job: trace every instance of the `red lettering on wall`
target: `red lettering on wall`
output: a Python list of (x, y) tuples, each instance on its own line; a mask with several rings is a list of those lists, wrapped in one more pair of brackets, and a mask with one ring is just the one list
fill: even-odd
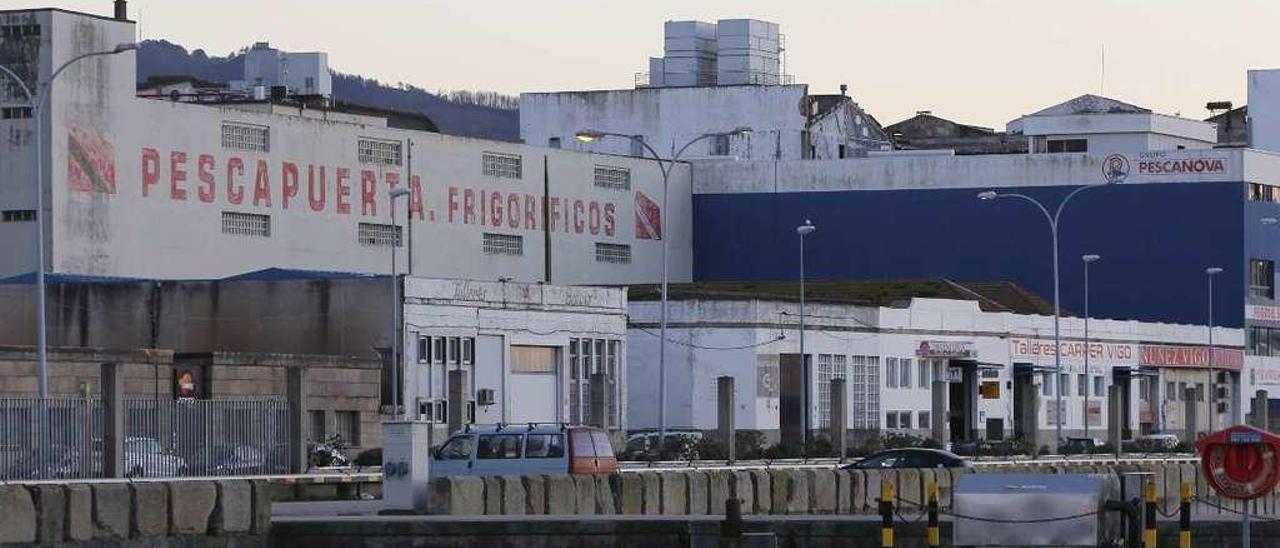
[(289, 205), (291, 199), (297, 196), (299, 188), (299, 177), (298, 168), (296, 164), (289, 162), (284, 162), (282, 168), (282, 176), (281, 180), (282, 192), (282, 209), (288, 209)]
[(376, 196), (377, 190), (377, 178), (375, 173), (370, 170), (363, 170), (361, 173), (361, 193), (362, 215), (367, 216), (377, 216)]
[(198, 157), (198, 178), (201, 183), (197, 189), (197, 194), (200, 201), (206, 203), (211, 203), (215, 200), (216, 182), (213, 171), (215, 164), (215, 160), (212, 155), (204, 154)]
[(584, 205), (582, 200), (574, 200), (573, 205), (573, 226), (574, 232), (580, 234), (583, 232), (584, 222), (582, 218), (581, 218), (584, 212)]
[(186, 175), (185, 167), (187, 160), (187, 156), (185, 152), (173, 151), (170, 155), (170, 184), (171, 188), (170, 196), (172, 200), (186, 200), (187, 192), (185, 187)]
[(524, 197), (524, 228), (527, 230), (537, 230), (537, 200), (533, 195), (525, 194)]
[(350, 176), (348, 168), (336, 168), (335, 194), (336, 208), (338, 214), (350, 214), (350, 204), (347, 199), (350, 195), (350, 188), (347, 182)]
[(612, 203), (606, 203), (604, 206), (604, 231), (606, 236), (614, 237), (615, 231), (615, 205)]
[(592, 235), (598, 235), (601, 227), (601, 213), (599, 203), (595, 201), (591, 201), (588, 208), (588, 221), (589, 230)]
[(326, 178), (324, 166), (319, 166), (318, 172), (319, 174), (318, 180), (316, 176), (317, 172), (316, 166), (310, 165), (308, 172), (308, 201), (311, 209), (318, 212), (323, 211), (325, 206), (326, 196)]
[(520, 228), (520, 196), (515, 194), (509, 194), (507, 197), (507, 223), (509, 228)]
[(399, 174), (395, 172), (384, 172), (384, 178), (388, 184), (390, 188), (395, 188), (399, 183)]
[(550, 223), (551, 221), (550, 231), (555, 231), (558, 223), (560, 222), (560, 205), (559, 198), (555, 197), (550, 197), (551, 207)]
[(143, 178), (142, 195), (145, 197), (149, 195), (149, 188), (158, 183), (160, 177), (159, 168), (159, 154), (155, 149), (149, 148), (143, 148), (141, 165)]
[(448, 186), (448, 222), (453, 223), (455, 219), (455, 215), (458, 209), (458, 201), (457, 203), (458, 189), (456, 186)]
[(475, 217), (475, 198), (476, 198), (474, 190), (470, 188), (465, 188), (463, 192), (463, 224), (473, 224)]
[(269, 208), (272, 204), (269, 182), (269, 167), (266, 161), (261, 159), (257, 161), (257, 167), (255, 176), (254, 197), (253, 203), (255, 207), (262, 205)]
[(237, 177), (242, 176), (244, 172), (244, 167), (243, 160), (237, 157), (228, 158), (226, 181), (228, 200), (230, 204), (237, 205), (242, 204), (244, 199), (244, 190), (243, 185), (237, 182)]
[(417, 176), (412, 176), (409, 183), (410, 193), (410, 216), (416, 214), (419, 220), (424, 220), (424, 202), (422, 192), (421, 179)]
[(489, 208), (491, 216), (491, 224), (496, 227), (502, 227), (503, 210), (502, 197), (500, 193), (495, 192), (490, 195), (489, 204)]

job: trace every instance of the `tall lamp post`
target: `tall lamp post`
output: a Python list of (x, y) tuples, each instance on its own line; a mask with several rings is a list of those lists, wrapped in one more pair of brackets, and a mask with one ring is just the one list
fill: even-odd
[(1089, 321), (1090, 317), (1089, 308), (1090, 301), (1089, 292), (1089, 268), (1090, 264), (1100, 259), (1100, 255), (1094, 254), (1086, 254), (1081, 257), (1084, 264), (1084, 333), (1085, 351), (1084, 355), (1085, 385), (1083, 389), (1084, 393), (1084, 437), (1089, 438), (1089, 393), (1092, 388), (1092, 377), (1090, 369), (1090, 354)]
[(43, 173), (43, 116), (50, 94), (52, 84), (63, 71), (76, 62), (93, 57), (119, 54), (137, 49), (137, 43), (121, 43), (111, 50), (92, 52), (79, 55), (70, 59), (56, 68), (47, 79), (39, 83), (35, 94), (17, 74), (7, 67), (0, 65), (0, 71), (13, 80), (24, 94), (32, 110), (31, 117), (35, 128), (33, 132), (36, 171), (36, 175), (33, 187), (36, 195), (36, 217), (37, 233), (35, 251), (37, 258), (37, 339), (38, 385), (39, 395), (42, 399), (48, 397), (48, 371), (47, 358), (45, 252)]
[(812, 224), (807, 218), (804, 223), (796, 228), (796, 232), (799, 236), (800, 244), (800, 273), (799, 278), (800, 282), (799, 293), (799, 351), (801, 362), (802, 374), (804, 378), (803, 386), (804, 388), (802, 401), (804, 412), (802, 424), (804, 429), (804, 446), (803, 453), (807, 456), (809, 444), (811, 412), (810, 403), (810, 394), (811, 386), (809, 365), (805, 352), (805, 262), (804, 253), (805, 237), (816, 230), (816, 226)]
[(582, 143), (591, 143), (609, 137), (628, 139), (633, 143), (639, 143), (657, 162), (661, 170), (663, 195), (658, 221), (659, 229), (656, 235), (661, 241), (662, 256), (661, 263), (661, 291), (659, 349), (659, 450), (665, 445), (667, 401), (665, 356), (669, 282), (668, 269), (668, 246), (664, 231), (668, 228), (667, 223), (669, 177), (677, 161), (693, 144), (709, 138), (745, 135), (751, 133), (752, 129), (748, 127), (739, 127), (727, 132), (702, 134), (684, 144), (670, 158), (664, 159), (641, 136), (587, 129), (581, 130), (575, 134), (575, 138)]
[(1208, 283), (1208, 355), (1207, 359), (1208, 371), (1208, 382), (1205, 397), (1208, 413), (1208, 432), (1214, 432), (1214, 416), (1216, 412), (1215, 405), (1216, 392), (1214, 388), (1215, 377), (1214, 373), (1213, 316), (1213, 298), (1214, 278), (1224, 270), (1220, 267), (1207, 267), (1205, 271)]
[(396, 199), (410, 194), (409, 190), (401, 186), (393, 187), (388, 193), (389, 199), (389, 208), (392, 227), (392, 239), (390, 248), (391, 262), (391, 293), (393, 301), (393, 309), (391, 321), (390, 342), (392, 409), (392, 415), (400, 419), (402, 406), (401, 371), (401, 357), (398, 351), (402, 343), (400, 331), (402, 299), (399, 292), (397, 261), (397, 249), (400, 245), (402, 240), (396, 220), (395, 209)]
[(1062, 402), (1061, 350), (1060, 333), (1060, 297), (1059, 252), (1059, 230), (1061, 214), (1070, 200), (1083, 191), (1107, 185), (1105, 183), (1077, 187), (1066, 195), (1052, 214), (1041, 202), (1027, 195), (1019, 193), (999, 193), (994, 190), (982, 192), (977, 195), (980, 200), (985, 201), (1007, 198), (1023, 200), (1030, 203), (1043, 213), (1050, 226), (1052, 238), (1054, 326), (1055, 365), (1054, 374), (1057, 387), (1055, 403), (1056, 431), (1057, 443), (1062, 443), (1062, 424), (1064, 420)]

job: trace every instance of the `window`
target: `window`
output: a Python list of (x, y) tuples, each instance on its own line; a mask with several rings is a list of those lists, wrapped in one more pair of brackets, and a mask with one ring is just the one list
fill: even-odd
[(1053, 396), (1053, 376), (1048, 373), (1042, 373), (1042, 396)]
[(431, 363), (431, 354), (432, 348), (431, 337), (418, 337), (417, 354), (417, 362), (420, 363), (427, 364)]
[(1176, 387), (1175, 383), (1170, 381), (1166, 383), (1165, 392), (1165, 401), (1175, 401), (1178, 399), (1177, 396)]
[(1203, 402), (1205, 397), (1205, 387), (1204, 383), (1196, 383), (1195, 388), (1195, 396), (1197, 402)]
[(440, 364), (445, 364), (447, 356), (447, 339), (443, 337), (436, 337), (431, 340), (434, 348), (432, 354), (433, 363)]
[(263, 152), (270, 152), (269, 128), (265, 126), (227, 122), (223, 122), (221, 127), (222, 133), (222, 147), (230, 149)]
[(1103, 397), (1105, 390), (1105, 378), (1102, 376), (1094, 376), (1093, 379), (1093, 395), (1096, 397)]
[(514, 235), (494, 233), (484, 233), (482, 239), (484, 255), (500, 255), (523, 256), (523, 237), (519, 235)]
[(1089, 388), (1088, 378), (1086, 374), (1077, 374), (1077, 395), (1083, 397), (1088, 395), (1087, 392)]
[(1047, 152), (1052, 153), (1080, 153), (1087, 152), (1087, 139), (1068, 139), (1064, 140), (1047, 140)]
[(30, 210), (5, 210), (0, 213), (0, 222), (31, 222), (36, 220), (36, 211), (32, 209)]
[(222, 233), (226, 234), (246, 236), (271, 237), (271, 217), (267, 215), (232, 212), (222, 212)]
[(845, 144), (838, 144), (838, 159), (845, 159), (847, 156), (847, 148)]
[(461, 435), (451, 439), (440, 449), (439, 458), (442, 460), (470, 460), (473, 446), (472, 436), (468, 435)]
[(556, 149), (562, 148), (562, 142), (560, 137), (552, 137), (548, 139), (548, 147)]
[(597, 165), (594, 168), (594, 185), (597, 187), (622, 190), (629, 190), (631, 187), (631, 173), (629, 169), (625, 168)]
[(890, 429), (894, 429), (898, 428), (898, 413), (895, 411), (886, 412), (885, 428)]
[(318, 442), (325, 440), (326, 432), (325, 412), (321, 410), (308, 410), (310, 429), (310, 435), (309, 440)]
[(315, 77), (306, 77), (304, 82), (304, 86), (307, 91), (314, 92), (316, 87)]
[(37, 24), (27, 24), (23, 25), (6, 25), (0, 26), (0, 39), (11, 39), (31, 37), (37, 37), (41, 35), (41, 26)]
[(359, 412), (355, 411), (335, 411), (335, 421), (336, 433), (342, 441), (351, 446), (360, 446), (360, 429)]
[(826, 428), (830, 426), (831, 413), (831, 398), (830, 381), (832, 377), (832, 355), (828, 354), (818, 354), (817, 359), (818, 403), (818, 426), (821, 428)]
[(903, 411), (899, 413), (899, 428), (906, 429), (912, 428), (912, 413), (909, 411)]
[(5, 107), (0, 109), (0, 119), (10, 120), (11, 119), (30, 119), (32, 116), (32, 109), (29, 107)]
[(455, 337), (447, 339), (449, 343), (448, 348), (448, 363), (455, 365), (460, 364), (461, 346), (460, 339)]
[(927, 429), (931, 428), (931, 417), (930, 412), (926, 411), (921, 411), (917, 413), (918, 417), (918, 427), (921, 429)]
[(714, 135), (709, 140), (710, 148), (709, 155), (714, 156), (728, 156), (730, 152), (730, 136), (726, 134), (721, 135)]
[(474, 338), (468, 337), (463, 337), (461, 340), (461, 348), (462, 352), (461, 361), (462, 365), (472, 365), (474, 361), (474, 345), (475, 341)]
[(1066, 396), (1070, 395), (1070, 378), (1069, 374), (1065, 373), (1061, 373), (1059, 376), (1059, 385), (1060, 395)]
[(930, 385), (930, 378), (931, 360), (926, 360), (922, 359), (918, 361), (917, 369), (918, 385), (919, 388), (928, 388)]
[(570, 422), (577, 424), (592, 420), (591, 380), (594, 374), (603, 374), (607, 392), (611, 395), (608, 399), (607, 421), (613, 425), (620, 424), (619, 409), (617, 404), (620, 396), (617, 372), (623, 365), (618, 362), (621, 358), (620, 342), (601, 339), (571, 338), (569, 342), (569, 384)]
[(522, 156), (491, 152), (484, 152), (482, 155), (483, 175), (501, 178), (522, 179)]
[(896, 388), (898, 385), (898, 358), (886, 358), (885, 386), (888, 388)]
[(402, 227), (398, 225), (393, 225), (369, 223), (358, 223), (358, 241), (361, 245), (370, 246), (388, 246), (403, 247), (403, 242)]
[(643, 136), (638, 135), (631, 138), (631, 156), (636, 157), (644, 157), (646, 150), (644, 142), (645, 140)]
[(358, 161), (363, 164), (372, 164), (390, 166), (402, 166), (402, 143), (398, 141), (392, 141), (364, 138), (360, 138), (358, 142)]
[(522, 434), (513, 435), (483, 435), (479, 436), (477, 456), (477, 460), (502, 459), (521, 459)]
[(1254, 297), (1269, 299), (1273, 299), (1275, 295), (1274, 290), (1275, 275), (1274, 270), (1274, 262), (1269, 260), (1257, 259), (1250, 259), (1250, 295)]
[(545, 346), (527, 346), (511, 345), (511, 351), (512, 359), (511, 372), (524, 374), (535, 373), (556, 373), (556, 348)]
[(899, 370), (901, 376), (899, 386), (903, 388), (909, 388), (912, 386), (911, 379), (912, 372), (910, 359), (902, 358), (900, 361), (900, 366)]
[(598, 243), (595, 244), (595, 254), (596, 262), (616, 264), (631, 264), (631, 249), (630, 245), (622, 244)]
[(1177, 395), (1177, 399), (1181, 401), (1189, 401), (1187, 394), (1187, 384), (1184, 382), (1180, 382), (1178, 385)]
[(525, 458), (560, 458), (564, 456), (564, 446), (563, 435), (559, 434), (528, 434), (526, 437)]

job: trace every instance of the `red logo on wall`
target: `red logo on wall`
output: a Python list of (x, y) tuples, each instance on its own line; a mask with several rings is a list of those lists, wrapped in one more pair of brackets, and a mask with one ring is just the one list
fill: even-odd
[(96, 131), (73, 124), (68, 127), (67, 160), (67, 181), (70, 189), (87, 192), (97, 192), (111, 194), (116, 193), (115, 154), (113, 145), (101, 134)]
[(661, 207), (641, 191), (637, 191), (635, 195), (636, 239), (662, 239)]

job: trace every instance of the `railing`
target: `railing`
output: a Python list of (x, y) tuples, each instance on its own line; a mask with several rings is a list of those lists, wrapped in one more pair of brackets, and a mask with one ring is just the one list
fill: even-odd
[[(289, 473), (289, 436), (288, 403), (281, 400), (126, 400), (124, 407), (124, 474), (129, 477), (231, 476)], [(29, 479), (81, 479), (103, 477), (104, 410), (100, 399), (0, 399), (0, 480)]]

